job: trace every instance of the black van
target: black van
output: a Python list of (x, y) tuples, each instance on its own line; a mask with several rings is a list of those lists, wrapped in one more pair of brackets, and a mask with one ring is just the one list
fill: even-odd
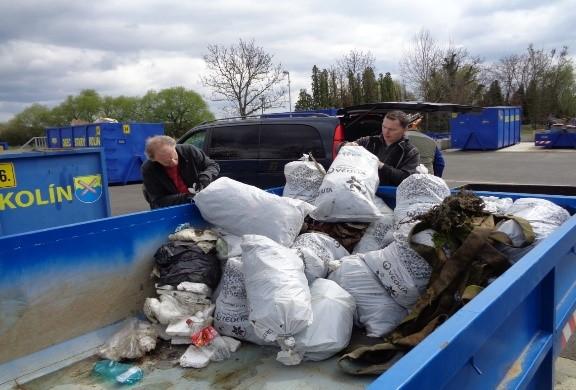
[(286, 163), (299, 159), (305, 153), (311, 153), (317, 161), (327, 169), (335, 156), (340, 144), (345, 141), (353, 141), (363, 136), (379, 134), (381, 130), (381, 122), (386, 112), (397, 109), (409, 112), (433, 112), (438, 111), (467, 112), (478, 108), (453, 104), (413, 102), (384, 102), (367, 104), (340, 109), (337, 116), (298, 113), (262, 116), (258, 117), (223, 119), (202, 124), (190, 130), (177, 141), (182, 144), (193, 144), (201, 149), (220, 164), (220, 175), (263, 188), (285, 185), (284, 168)]

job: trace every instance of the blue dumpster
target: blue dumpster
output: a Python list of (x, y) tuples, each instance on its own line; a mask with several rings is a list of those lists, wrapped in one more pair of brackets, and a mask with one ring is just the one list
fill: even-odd
[(85, 148), (61, 151), (17, 153), (0, 155), (0, 236), (9, 235), (73, 223), (108, 217), (110, 212), (107, 177), (102, 150)]
[(503, 107), (485, 107), (481, 113), (472, 113), (460, 114), (450, 120), (452, 147), (465, 150), (494, 150), (515, 144), (519, 138), (519, 126), (517, 131), (514, 123), (516, 116), (514, 109), (516, 107), (501, 106)]
[(125, 184), (129, 182), (137, 182), (142, 180), (140, 171), (140, 167), (145, 160), (144, 149), (146, 139), (151, 136), (164, 134), (163, 124), (157, 123), (97, 123), (93, 124), (45, 129), (49, 148), (62, 148), (103, 147), (108, 173), (109, 184)]
[(548, 130), (535, 133), (535, 146), (540, 146), (551, 149), (558, 148), (576, 148), (576, 133), (569, 132), (565, 129), (555, 129), (553, 130)]

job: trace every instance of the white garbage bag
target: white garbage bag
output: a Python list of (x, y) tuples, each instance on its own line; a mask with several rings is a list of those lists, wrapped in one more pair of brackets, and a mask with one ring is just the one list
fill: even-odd
[(353, 327), (356, 305), (353, 297), (345, 290), (333, 281), (319, 278), (311, 284), (310, 289), (312, 299), (313, 323), (303, 331), (297, 334), (295, 338), (296, 342), (295, 350), (302, 353), (305, 360), (318, 361), (327, 359), (344, 349), (349, 343)]
[(311, 324), (312, 320), (311, 298), (307, 280), (304, 274), (303, 262), (294, 250), (283, 246), (264, 236), (250, 235), (244, 235), (242, 246), (242, 268), (250, 310), (249, 318), (253, 325), (257, 336), (266, 341), (275, 341), (278, 337), (288, 338), (298, 333)]
[(329, 272), (328, 263), (333, 260), (337, 260), (350, 254), (338, 241), (327, 235), (322, 233), (305, 233), (298, 236), (291, 248), (295, 249), (304, 262), (304, 272), (310, 284), (317, 278), (325, 278)]
[(379, 182), (378, 169), (379, 161), (377, 157), (362, 147), (356, 146), (343, 146), (328, 170), (320, 188), (315, 204), (318, 208), (310, 214), (314, 219), (327, 222), (371, 222), (376, 220), (382, 215), (374, 203)]
[(242, 263), (241, 258), (237, 257), (229, 258), (225, 268), (219, 285), (220, 293), (216, 301), (216, 306), (214, 314), (214, 327), (220, 334), (228, 336), (258, 344), (265, 344), (265, 342), (257, 337), (253, 327), (249, 320), (249, 315), (250, 309), (248, 303), (242, 270)]
[(386, 290), (377, 277), (364, 262), (359, 255), (353, 255), (341, 259), (339, 267), (329, 275), (329, 279), (334, 281), (354, 297), (356, 304), (356, 320), (358, 324), (366, 329), (366, 334), (370, 337), (382, 337), (394, 330), (403, 319), (408, 315), (408, 311), (394, 300)]
[(314, 203), (326, 172), (324, 168), (319, 164), (311, 160), (309, 155), (305, 154), (301, 159), (286, 164), (284, 168), (284, 172), (286, 180), (286, 184), (283, 189), (283, 196), (302, 200), (314, 205)]
[(207, 303), (196, 303), (196, 298), (194, 301), (186, 302), (181, 297), (181, 295), (187, 293), (183, 291), (168, 291), (157, 298), (146, 298), (144, 304), (143, 310), (148, 319), (154, 323), (158, 322), (166, 325), (172, 322), (174, 322), (184, 317), (194, 315), (196, 312), (204, 310), (211, 305), (210, 300), (205, 300)]
[(371, 223), (358, 243), (353, 250), (353, 254), (360, 253), (365, 253), (370, 251), (382, 249), (390, 243), (393, 239), (389, 234), (394, 228), (394, 215), (393, 210), (389, 208), (383, 200), (376, 196), (375, 203), (380, 210), (382, 214), (377, 220)]
[(375, 273), (392, 298), (399, 304), (409, 310), (416, 302), (421, 294), (425, 292), (429, 280), (432, 272), (432, 268), (425, 259), (407, 245), (397, 241), (394, 241), (384, 249), (363, 254), (361, 256), (370, 269)]
[(252, 234), (265, 236), (283, 245), (290, 246), (301, 230), (305, 217), (313, 210), (313, 206), (301, 200), (278, 196), (267, 192), (260, 189), (225, 177), (221, 177), (210, 184), (196, 195), (194, 200), (202, 216), (205, 220), (230, 233), (239, 236), (247, 234)]
[(525, 219), (529, 222), (533, 229), (536, 237), (536, 241), (544, 239), (566, 221), (571, 217), (567, 210), (545, 199), (533, 198), (521, 198), (514, 201), (511, 207), (505, 212)]

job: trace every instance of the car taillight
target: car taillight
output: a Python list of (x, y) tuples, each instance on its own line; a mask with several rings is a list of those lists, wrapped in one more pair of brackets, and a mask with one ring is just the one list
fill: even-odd
[(332, 159), (335, 159), (339, 146), (345, 141), (344, 134), (344, 127), (340, 124), (336, 126), (334, 133), (332, 151)]

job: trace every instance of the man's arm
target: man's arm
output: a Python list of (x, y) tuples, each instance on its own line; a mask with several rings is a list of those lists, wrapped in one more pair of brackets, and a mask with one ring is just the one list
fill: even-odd
[(216, 178), (217, 178), (220, 171), (220, 168), (218, 163), (207, 156), (202, 150), (191, 145), (188, 145), (192, 148), (190, 148), (193, 161), (197, 168), (198, 174), (198, 180), (203, 187), (205, 187), (210, 183)]
[(433, 163), (433, 165), (434, 175), (441, 178), (445, 167), (445, 161), (441, 152), (439, 148), (437, 147), (436, 146), (435, 153)]

